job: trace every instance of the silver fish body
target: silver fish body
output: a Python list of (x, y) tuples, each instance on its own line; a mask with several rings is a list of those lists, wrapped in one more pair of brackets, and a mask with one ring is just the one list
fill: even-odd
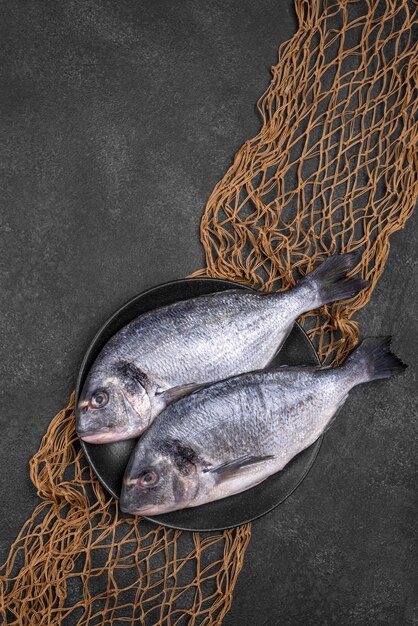
[(305, 367), (282, 367), (274, 371), (264, 371), (244, 374), (215, 384), (178, 401), (163, 412), (139, 441), (126, 469), (120, 503), (123, 511), (135, 514), (155, 515), (183, 508), (196, 506), (232, 495), (253, 487), (271, 475), (283, 469), (292, 458), (316, 441), (327, 428), (353, 387), (377, 378), (385, 378), (403, 370), (405, 366), (390, 352), (387, 340), (371, 339), (365, 341), (340, 368)]
[(352, 296), (366, 285), (364, 281), (346, 277), (354, 262), (352, 255), (337, 255), (329, 258), (291, 290), (285, 293), (267, 294), (253, 291), (233, 290), (215, 293), (180, 302), (151, 311), (134, 320), (119, 332), (107, 343), (94, 364), (85, 383), (77, 409), (77, 431), (83, 439), (94, 443), (138, 437), (167, 405), (200, 386), (245, 372), (263, 368), (269, 363), (288, 335), (296, 319), (303, 313), (331, 301)]

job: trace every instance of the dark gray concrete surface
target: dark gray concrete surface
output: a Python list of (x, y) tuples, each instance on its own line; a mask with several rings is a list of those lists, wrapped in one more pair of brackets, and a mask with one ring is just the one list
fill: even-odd
[[(52, 416), (65, 405), (85, 348), (99, 326), (122, 303), (149, 286), (187, 275), (205, 263), (197, 232), (205, 202), (242, 142), (257, 132), (259, 121), (254, 104), (269, 83), (269, 69), (277, 60), (276, 46), (294, 32), (295, 20), (291, 1), (142, 1), (77, 0), (64, 2), (3, 2), (1, 48), (1, 130), (2, 205), (0, 215), (1, 260), (0, 271), (1, 335), (0, 373), (1, 469), (0, 556), (3, 560), (14, 537), (38, 501), (27, 467)], [(394, 238), (387, 269), (366, 309), (358, 317), (365, 335), (393, 333), (396, 352), (411, 366), (403, 378), (357, 390), (326, 437), (319, 458), (305, 482), (287, 502), (256, 524), (226, 626), (418, 624), (418, 545), (416, 533), (417, 421), (417, 214)]]

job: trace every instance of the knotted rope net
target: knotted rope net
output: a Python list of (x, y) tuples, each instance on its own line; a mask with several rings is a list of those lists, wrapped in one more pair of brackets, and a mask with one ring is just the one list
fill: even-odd
[[(286, 290), (319, 261), (331, 253), (356, 251), (359, 263), (352, 273), (369, 280), (369, 287), (353, 299), (309, 313), (302, 318), (323, 362), (338, 364), (357, 342), (358, 325), (351, 316), (368, 301), (388, 257), (390, 235), (403, 226), (414, 208), (417, 192), (417, 44), (417, 7), (414, 2), (397, 0), (294, 0), (299, 26), (295, 36), (281, 46), (270, 86), (258, 103), (263, 125), (258, 135), (244, 144), (235, 156), (234, 162), (209, 199), (201, 222), (201, 236), (208, 266), (195, 274), (231, 279), (264, 290)], [(73, 397), (66, 408), (55, 416), (29, 468), (41, 501), (21, 531), (0, 571), (0, 615), (5, 625), (60, 625), (157, 624), (168, 625), (220, 624), (231, 605), (232, 596), (250, 538), (251, 525), (214, 534), (183, 533), (122, 516), (116, 503), (106, 495), (84, 460), (74, 429)]]

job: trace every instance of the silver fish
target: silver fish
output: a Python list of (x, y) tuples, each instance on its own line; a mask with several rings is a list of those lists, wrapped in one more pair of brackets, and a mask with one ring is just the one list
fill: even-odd
[(353, 387), (372, 380), (390, 377), (407, 367), (390, 351), (388, 338), (365, 340), (343, 365), (337, 368), (305, 367), (282, 367), (274, 371), (264, 371), (244, 374), (216, 384), (187, 396), (169, 407), (159, 416), (139, 441), (130, 459), (125, 473), (120, 501), (121, 510), (133, 514), (154, 515), (189, 507), (194, 507), (244, 491), (258, 484), (285, 467), (293, 457), (315, 442), (328, 427)]
[(304, 278), (291, 290), (285, 293), (267, 294), (254, 291), (232, 290), (205, 295), (159, 308), (144, 314), (134, 320), (117, 333), (105, 346), (90, 370), (77, 406), (77, 433), (87, 442), (98, 443), (138, 437), (166, 406), (203, 385), (245, 372), (264, 368), (271, 360), (290, 332), (297, 317), (326, 303), (353, 296), (367, 285), (366, 281), (346, 277), (355, 264), (352, 254), (330, 256), (315, 270)]

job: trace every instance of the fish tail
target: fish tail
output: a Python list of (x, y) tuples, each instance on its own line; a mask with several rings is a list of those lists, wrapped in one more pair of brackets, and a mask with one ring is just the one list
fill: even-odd
[(390, 350), (391, 337), (379, 337), (375, 338), (366, 338), (346, 361), (343, 367), (351, 369), (355, 374), (360, 383), (380, 379), (389, 378), (404, 371), (408, 367)]
[(356, 278), (347, 277), (347, 274), (356, 266), (355, 255), (351, 253), (339, 254), (330, 256), (317, 268), (300, 281), (298, 286), (300, 290), (306, 293), (304, 300), (304, 312), (335, 301), (351, 298), (368, 285), (368, 281)]

